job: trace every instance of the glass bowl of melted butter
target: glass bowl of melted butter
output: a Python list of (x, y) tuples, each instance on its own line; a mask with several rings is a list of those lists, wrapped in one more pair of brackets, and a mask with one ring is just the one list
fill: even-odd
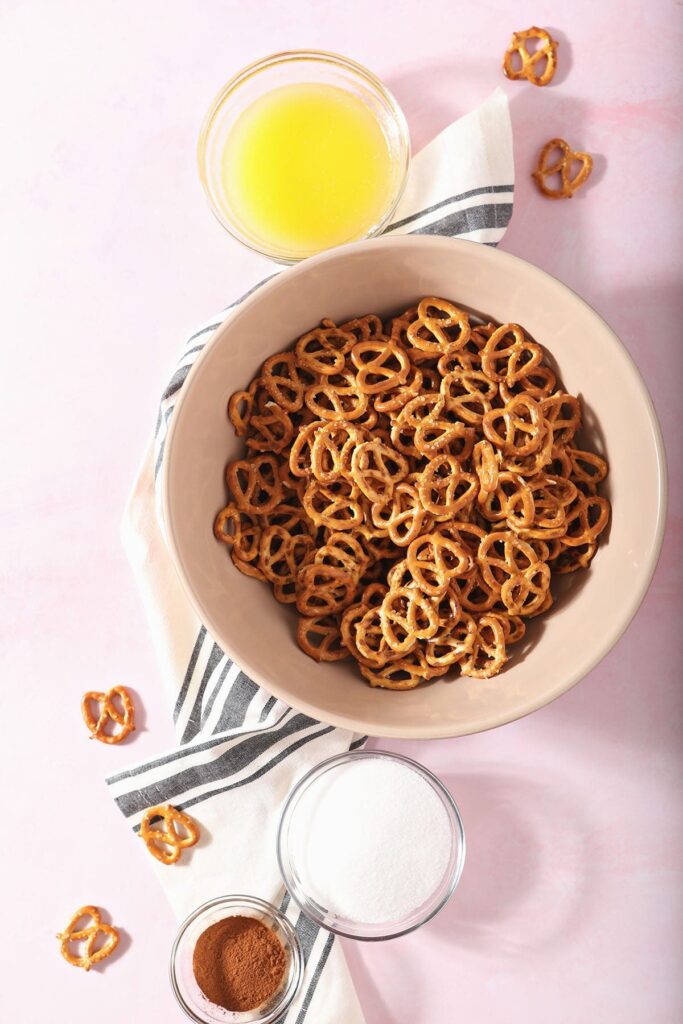
[(243, 69), (224, 86), (208, 110), (199, 135), (198, 156), (200, 178), (211, 209), (224, 228), (249, 248), (282, 263), (293, 263), (325, 249), (378, 234), (388, 226), (404, 190), (410, 158), (410, 139), (405, 119), (394, 97), (370, 71), (343, 56), (320, 51), (289, 51), (269, 56)]

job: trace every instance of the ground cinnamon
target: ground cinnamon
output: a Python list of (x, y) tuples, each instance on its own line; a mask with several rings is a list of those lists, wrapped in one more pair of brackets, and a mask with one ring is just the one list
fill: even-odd
[(269, 1000), (280, 986), (286, 966), (286, 955), (282, 944), (273, 931), (257, 919), (244, 916), (231, 916), (214, 923), (199, 936), (193, 954), (193, 969), (197, 983), (204, 994), (210, 1001), (228, 1010), (242, 1012), (252, 1010)]

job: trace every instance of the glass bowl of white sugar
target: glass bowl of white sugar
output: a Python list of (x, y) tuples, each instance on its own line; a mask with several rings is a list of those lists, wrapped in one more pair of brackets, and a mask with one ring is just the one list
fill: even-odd
[(333, 933), (361, 940), (384, 940), (406, 934), (427, 922), (446, 904), (459, 882), (465, 859), (465, 837), (459, 810), (451, 795), (439, 779), (417, 762), (392, 752), (374, 751), (349, 751), (323, 761), (304, 776), (292, 790), (282, 811), (277, 840), (278, 859), (283, 879), (293, 899), (310, 919)]

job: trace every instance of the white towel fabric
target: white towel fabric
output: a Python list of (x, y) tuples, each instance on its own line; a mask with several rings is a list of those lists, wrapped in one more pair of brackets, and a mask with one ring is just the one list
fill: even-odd
[[(207, 899), (238, 892), (260, 896), (281, 907), (297, 929), (307, 963), (303, 989), (286, 1017), (287, 1024), (362, 1024), (363, 1017), (338, 941), (300, 914), (282, 885), (275, 856), (275, 835), (280, 809), (293, 784), (318, 761), (364, 743), (366, 738), (314, 721), (261, 690), (226, 657), (195, 616), (184, 594), (164, 542), (155, 500), (168, 422), (193, 361), (237, 302), (201, 327), (188, 341), (161, 403), (154, 441), (138, 477), (123, 519), (123, 541), (139, 585), (174, 712), (179, 747), (107, 779), (110, 791), (134, 832), (146, 808), (165, 802), (187, 811), (200, 823), (201, 841), (172, 867), (163, 866), (140, 849), (158, 877), (179, 919)], [(443, 234), (497, 245), (511, 217), (514, 174), (511, 128), (506, 97), (499, 88), (481, 106), (446, 129), (412, 160), (406, 192), (388, 232)]]

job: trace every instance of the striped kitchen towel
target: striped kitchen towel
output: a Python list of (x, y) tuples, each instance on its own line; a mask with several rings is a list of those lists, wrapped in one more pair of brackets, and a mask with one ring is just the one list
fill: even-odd
[[(241, 298), (195, 332), (188, 340), (161, 401), (153, 445), (148, 452), (125, 513), (122, 537), (141, 591), (173, 711), (178, 748), (108, 778), (111, 793), (134, 833), (146, 808), (166, 801), (193, 814), (201, 828), (201, 842), (171, 869), (142, 853), (159, 879), (179, 919), (209, 898), (228, 893), (248, 893), (270, 900), (287, 912), (300, 937), (307, 964), (303, 989), (286, 1018), (288, 1024), (361, 1024), (363, 1017), (338, 941), (300, 913), (280, 884), (275, 852), (275, 836), (280, 809), (293, 784), (317, 762), (342, 751), (363, 745), (365, 738), (314, 720), (279, 701), (260, 688), (226, 656), (194, 614), (182, 590), (165, 545), (156, 502), (167, 429), (178, 396), (195, 358)], [(450, 126), (412, 160), (406, 192), (388, 232), (437, 234), (462, 237), (494, 245), (500, 240), (511, 217), (514, 175), (511, 128), (506, 97), (500, 88), (477, 109)]]

